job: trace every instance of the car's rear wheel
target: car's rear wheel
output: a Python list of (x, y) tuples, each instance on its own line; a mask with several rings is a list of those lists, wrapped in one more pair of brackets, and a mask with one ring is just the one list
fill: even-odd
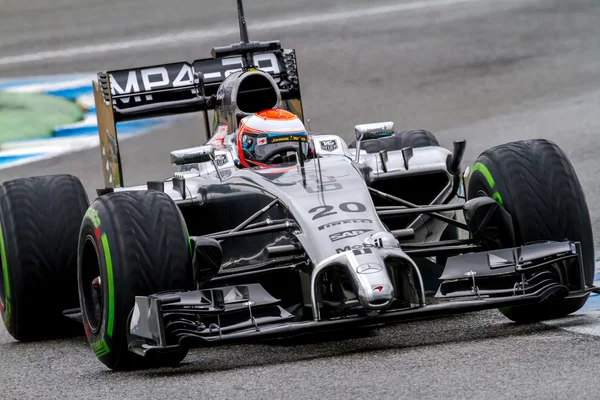
[(83, 331), (80, 324), (63, 316), (64, 310), (77, 308), (79, 304), (76, 277), (77, 253), (77, 240), (81, 221), (88, 206), (88, 199), (80, 180), (70, 175), (53, 175), (18, 179), (5, 182), (0, 186), (0, 304), (5, 325), (12, 337), (20, 341), (30, 341), (69, 336)]
[[(470, 174), (467, 192), (468, 200), (480, 196), (488, 196), (497, 200), (512, 217), (517, 245), (522, 245), (529, 242), (548, 240), (560, 241), (564, 240), (579, 241), (581, 245), (586, 284), (592, 285), (594, 273), (594, 253), (592, 231), (590, 217), (583, 190), (573, 167), (566, 155), (559, 147), (550, 141), (538, 139), (513, 142), (490, 148), (481, 154), (474, 165)], [(588, 295), (573, 299), (551, 298), (537, 305), (502, 308), (501, 312), (514, 322), (529, 322), (563, 317), (580, 309), (587, 302)]]
[(82, 223), (79, 239), (78, 282), (83, 322), (87, 338), (96, 356), (110, 369), (118, 370), (175, 365), (185, 358), (188, 350), (183, 347), (173, 353), (156, 354), (150, 358), (141, 357), (129, 351), (127, 342), (128, 320), (134, 305), (135, 296), (144, 296), (171, 290), (189, 290), (194, 288), (191, 263), (191, 251), (186, 226), (179, 210), (173, 201), (164, 193), (155, 191), (132, 191), (107, 194), (96, 199), (89, 208)]

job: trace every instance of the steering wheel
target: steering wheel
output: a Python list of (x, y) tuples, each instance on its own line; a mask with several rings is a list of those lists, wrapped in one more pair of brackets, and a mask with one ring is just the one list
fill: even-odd
[(293, 145), (288, 145), (288, 146), (277, 148), (272, 150), (266, 154), (265, 155), (262, 162), (266, 164), (271, 164), (273, 163), (273, 159), (277, 156), (279, 156), (283, 157), (283, 154), (290, 152), (294, 152), (297, 153), (297, 148)]

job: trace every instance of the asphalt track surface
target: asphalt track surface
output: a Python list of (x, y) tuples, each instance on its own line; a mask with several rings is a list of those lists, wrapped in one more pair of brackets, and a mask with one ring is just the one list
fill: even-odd
[[(538, 0), (406, 1), (273, 1), (255, 0), (245, 6), (252, 39), (280, 39), (285, 46), (297, 48), (305, 109), (314, 131), (340, 134), (350, 140), (355, 123), (393, 119), (398, 127), (431, 129), (448, 148), (454, 139), (467, 138), (466, 166), (487, 147), (512, 140), (541, 137), (553, 140), (568, 153), (584, 187), (594, 223), (596, 248), (600, 242), (600, 191), (596, 181), (600, 151), (598, 133), (600, 129), (600, 2), (585, 0)], [(600, 354), (600, 338), (578, 334), (543, 324), (517, 326), (493, 311), (388, 327), (349, 337), (319, 337), (301, 340), (194, 350), (179, 368), (116, 374), (105, 369), (93, 356), (83, 337), (35, 344), (19, 344), (0, 329), (0, 398), (7, 398), (258, 398), (580, 398), (597, 395), (600, 385), (597, 358)], [(0, 0), (0, 78), (96, 71), (207, 57), (211, 47), (236, 41), (234, 1), (173, 0), (169, 2), (125, 0), (109, 4), (90, 0), (23, 1)], [(124, 179), (130, 185), (168, 176), (173, 170), (169, 163), (169, 150), (200, 144), (203, 136), (200, 116), (190, 116), (171, 127), (123, 141)], [(82, 179), (91, 197), (102, 182), (98, 148), (0, 172), (0, 180), (48, 173), (73, 173)], [(567, 319), (563, 326), (589, 325), (593, 317), (578, 316)], [(122, 46), (111, 51), (111, 42)]]

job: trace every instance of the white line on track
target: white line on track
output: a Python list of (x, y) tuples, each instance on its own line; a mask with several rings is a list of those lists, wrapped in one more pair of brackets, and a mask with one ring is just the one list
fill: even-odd
[[(231, 24), (229, 28), (214, 28), (199, 30), (194, 30), (175, 33), (167, 33), (157, 36), (112, 43), (96, 44), (45, 51), (0, 58), (0, 66), (4, 66), (53, 59), (62, 59), (91, 54), (98, 54), (167, 45), (174, 43), (194, 42), (210, 40), (239, 32), (235, 24)], [(395, 13), (469, 3), (482, 2), (491, 0), (425, 0), (386, 6), (363, 8), (351, 10), (307, 15), (292, 18), (280, 19), (249, 24), (250, 31), (265, 31), (293, 26), (317, 24)]]
[[(5, 89), (6, 92), (25, 93), (35, 93), (46, 92), (56, 90), (60, 90), (75, 89), (88, 86), (91, 88), (92, 80), (96, 79), (96, 75), (90, 74), (84, 77), (71, 79), (63, 81), (42, 83), (35, 83), (12, 87)], [(0, 87), (2, 86), (0, 82)]]
[(600, 337), (600, 313), (594, 312), (589, 313), (577, 313), (562, 319), (547, 321), (544, 322), (545, 324), (568, 331), (581, 334)]

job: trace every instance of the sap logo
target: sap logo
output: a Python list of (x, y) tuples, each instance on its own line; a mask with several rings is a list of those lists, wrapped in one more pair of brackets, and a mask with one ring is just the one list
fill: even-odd
[(334, 242), (341, 240), (358, 236), (364, 233), (372, 231), (372, 229), (353, 229), (355, 230), (350, 230), (339, 232), (328, 236), (333, 243)]
[(373, 244), (359, 244), (361, 245), (347, 246), (343, 248), (337, 248), (336, 251), (337, 254), (343, 253), (349, 251), (354, 251), (352, 252), (356, 255), (368, 254), (371, 254), (372, 252), (371, 248), (377, 247)]
[(322, 230), (336, 226), (344, 224), (359, 223), (372, 223), (372, 220), (368, 219), (345, 219), (347, 220), (342, 220), (322, 225), (318, 227), (318, 230)]

